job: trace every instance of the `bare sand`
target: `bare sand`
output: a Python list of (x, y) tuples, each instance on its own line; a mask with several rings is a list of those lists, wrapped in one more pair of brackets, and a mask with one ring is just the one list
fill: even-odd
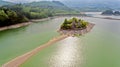
[(11, 25), (10, 26), (0, 27), (0, 31), (11, 29), (17, 28), (29, 25), (33, 22), (25, 22), (23, 23), (22, 23)]
[(27, 60), (34, 55), (43, 49), (55, 43), (68, 37), (70, 36), (66, 35), (62, 35), (57, 37), (56, 37), (52, 39), (46, 43), (34, 49), (33, 50), (22, 55), (17, 57), (14, 59), (2, 65), (2, 67), (18, 67)]
[(29, 25), (34, 22), (38, 22), (50, 20), (52, 18), (56, 18), (54, 17), (47, 17), (49, 18), (37, 19), (33, 19), (29, 21), (31, 22), (25, 22), (12, 25), (3, 27), (0, 27), (0, 31), (11, 29), (13, 29), (25, 26)]

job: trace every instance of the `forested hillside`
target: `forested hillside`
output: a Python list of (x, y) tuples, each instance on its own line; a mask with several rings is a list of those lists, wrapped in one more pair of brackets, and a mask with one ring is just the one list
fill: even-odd
[(27, 6), (38, 7), (45, 9), (49, 9), (51, 11), (55, 14), (72, 14), (79, 13), (79, 12), (73, 9), (72, 9), (66, 5), (65, 6), (62, 2), (58, 1), (41, 1), (39, 2), (34, 2), (25, 4), (23, 4)]
[(9, 4), (10, 5), (14, 3), (3, 1), (4, 0), (0, 0), (0, 6), (7, 5)]
[(0, 27), (5, 26), (7, 26), (19, 23), (27, 22), (29, 20), (23, 15), (21, 15), (21, 14), (7, 8), (0, 8)]
[[(35, 2), (23, 4), (22, 4), (6, 5), (2, 6), (0, 12), (1, 12), (0, 15), (0, 23), (1, 21), (0, 25), (3, 26), (10, 25), (23, 22), (27, 20), (28, 19), (40, 19), (50, 17), (61, 14), (78, 14), (79, 12), (72, 9), (68, 7), (62, 3), (58, 1), (41, 1), (39, 2)], [(20, 16), (22, 19), (23, 20), (18, 19)]]

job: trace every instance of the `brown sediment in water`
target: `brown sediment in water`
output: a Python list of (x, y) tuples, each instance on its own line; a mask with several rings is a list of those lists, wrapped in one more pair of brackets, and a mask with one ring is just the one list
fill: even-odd
[(75, 35), (76, 34), (83, 35), (91, 31), (95, 24), (91, 23), (89, 23), (86, 28), (82, 29), (78, 30), (80, 29), (76, 30), (78, 29), (74, 30), (64, 30), (60, 29), (58, 32), (61, 34), (68, 35)]
[(46, 43), (38, 47), (33, 50), (22, 55), (17, 57), (14, 59), (2, 65), (2, 67), (18, 67), (27, 60), (34, 55), (43, 49), (55, 43), (68, 37), (70, 36), (66, 35), (62, 35), (57, 37), (56, 37), (52, 39)]

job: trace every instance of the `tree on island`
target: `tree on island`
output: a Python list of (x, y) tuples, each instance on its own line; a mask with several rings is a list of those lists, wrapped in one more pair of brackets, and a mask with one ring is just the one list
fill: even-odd
[(88, 23), (88, 22), (85, 21), (80, 19), (74, 18), (73, 18), (69, 20), (65, 19), (63, 24), (61, 25), (61, 29), (66, 30), (71, 30), (69, 29), (78, 30), (76, 29), (80, 30), (78, 29), (83, 29), (87, 27)]
[(91, 23), (88, 22), (81, 19), (78, 19), (74, 17), (74, 18), (67, 20), (69, 19), (65, 19), (63, 23), (60, 27), (59, 31), (57, 31), (61, 34), (63, 34), (71, 36), (77, 36), (75, 35), (79, 36), (87, 33), (91, 31), (91, 30), (95, 24)]

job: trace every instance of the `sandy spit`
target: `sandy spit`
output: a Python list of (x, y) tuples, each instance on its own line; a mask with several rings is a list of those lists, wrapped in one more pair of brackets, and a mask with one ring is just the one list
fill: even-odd
[(70, 36), (67, 35), (61, 35), (52, 39), (46, 43), (34, 49), (33, 50), (22, 55), (17, 57), (14, 59), (2, 65), (2, 67), (18, 67), (31, 57), (43, 49), (55, 43), (68, 37)]
[(11, 29), (13, 29), (25, 26), (29, 25), (33, 22), (25, 22), (23, 23), (17, 24), (8, 26), (2, 27), (0, 27), (0, 31)]

